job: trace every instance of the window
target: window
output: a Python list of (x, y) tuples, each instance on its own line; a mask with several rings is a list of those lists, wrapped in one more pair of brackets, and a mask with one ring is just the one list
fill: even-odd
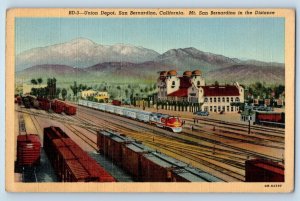
[(175, 81), (172, 81), (172, 85), (171, 88), (174, 88), (175, 86)]
[(235, 111), (233, 109), (233, 106), (231, 106), (231, 111)]
[(227, 106), (227, 110), (229, 113), (230, 109), (229, 106)]
[(206, 98), (205, 97), (204, 102), (208, 102), (208, 98)]
[(214, 102), (216, 102), (216, 98), (214, 98)]
[(236, 97), (235, 101), (238, 102), (240, 101), (239, 97)]
[(218, 107), (214, 106), (214, 112), (217, 112), (217, 108)]
[(225, 97), (223, 97), (222, 100), (222, 102), (225, 102)]
[(233, 102), (233, 97), (231, 97), (231, 102)]
[(211, 113), (213, 109), (212, 108), (214, 107), (210, 106), (210, 111)]
[(221, 107), (219, 105), (218, 107), (218, 112), (220, 112), (221, 111)]
[(208, 111), (208, 107), (206, 105), (204, 108), (204, 111)]
[(222, 106), (222, 111), (225, 112), (225, 106)]
[(213, 102), (212, 99), (213, 98), (210, 98), (210, 102)]
[(226, 100), (226, 102), (229, 102), (229, 97), (227, 97)]
[(197, 85), (199, 88), (200, 85), (200, 81), (197, 81)]
[(220, 96), (218, 99), (218, 102), (220, 102)]

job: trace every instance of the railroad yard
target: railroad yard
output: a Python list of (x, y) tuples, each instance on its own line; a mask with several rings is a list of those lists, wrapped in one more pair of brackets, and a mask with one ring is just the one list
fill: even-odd
[[(157, 153), (162, 154), (184, 163), (189, 167), (195, 168), (201, 172), (209, 174), (213, 181), (236, 182), (245, 181), (245, 161), (252, 159), (261, 158), (270, 160), (277, 163), (284, 164), (284, 151), (285, 143), (284, 129), (261, 126), (255, 125), (251, 125), (251, 131), (248, 135), (248, 126), (242, 123), (219, 120), (209, 117), (203, 117), (183, 118), (184, 122), (182, 132), (176, 133), (142, 122), (114, 114), (109, 113), (78, 105), (76, 115), (69, 116), (64, 113), (58, 114), (51, 111), (47, 111), (33, 108), (26, 108), (22, 105), (16, 104), (15, 115), (15, 137), (17, 142), (17, 136), (25, 130), (27, 134), (38, 134), (43, 148), (44, 136), (44, 128), (53, 126), (61, 128), (79, 147), (93, 158), (118, 181), (123, 182), (136, 180), (128, 171), (112, 162), (105, 154), (99, 153), (99, 144), (97, 144), (97, 133), (102, 130), (120, 134), (138, 142)], [(46, 181), (58, 181), (42, 148), (40, 172), (44, 172), (44, 176), (40, 173), (36, 176), (35, 180), (39, 182)], [(15, 180), (22, 181), (22, 177), (16, 173)]]

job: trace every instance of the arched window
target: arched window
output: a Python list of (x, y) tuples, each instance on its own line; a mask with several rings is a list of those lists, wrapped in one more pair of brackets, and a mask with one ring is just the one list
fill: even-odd
[(240, 101), (239, 97), (236, 97), (235, 101), (237, 102), (241, 102)]
[(172, 88), (176, 87), (175, 86), (175, 81), (172, 81), (171, 89)]

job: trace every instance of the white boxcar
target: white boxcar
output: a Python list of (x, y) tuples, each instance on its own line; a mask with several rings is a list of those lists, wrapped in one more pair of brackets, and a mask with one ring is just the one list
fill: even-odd
[(109, 112), (114, 113), (114, 106), (110, 105), (106, 105), (105, 107), (105, 111)]
[(99, 110), (104, 111), (105, 111), (106, 104), (100, 103), (98, 107)]
[(150, 120), (150, 116), (151, 112), (143, 111), (137, 111), (136, 114), (137, 119), (141, 121), (146, 122), (148, 123)]
[(131, 109), (127, 108), (124, 108), (123, 110), (124, 116), (134, 119), (136, 119), (136, 112), (137, 114), (136, 110)]
[(123, 107), (115, 106), (115, 111), (114, 109), (115, 114), (117, 114), (123, 116), (124, 114), (123, 110), (125, 109)]
[(87, 101), (85, 100), (81, 100), (81, 98), (79, 101), (79, 105), (87, 106)]

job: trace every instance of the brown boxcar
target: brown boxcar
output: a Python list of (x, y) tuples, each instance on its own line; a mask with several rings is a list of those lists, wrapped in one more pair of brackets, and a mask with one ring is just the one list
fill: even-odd
[(284, 166), (280, 164), (268, 160), (262, 159), (254, 159), (246, 161), (245, 165), (246, 177), (245, 175), (246, 181), (247, 182), (284, 182)]
[(142, 175), (141, 177), (142, 181), (147, 182), (168, 182), (172, 181), (172, 174), (171, 170), (173, 169), (173, 165), (152, 154), (151, 152), (150, 154), (146, 154), (142, 155), (141, 160)]
[(222, 180), (205, 172), (201, 171), (201, 170), (190, 167), (183, 167), (181, 168), (177, 168), (172, 170), (172, 181), (175, 182), (221, 182)]
[(132, 143), (122, 146), (122, 165), (123, 169), (131, 175), (132, 175), (135, 180), (140, 181), (142, 180), (142, 171), (143, 171), (141, 163), (141, 159), (142, 155), (150, 152), (154, 150), (152, 150), (146, 147), (141, 144), (132, 142)]
[(112, 103), (112, 105), (119, 106), (121, 106), (122, 102), (118, 100), (113, 100)]
[(27, 166), (32, 167), (39, 164), (40, 163), (41, 143), (39, 138), (38, 135), (34, 134), (30, 134), (26, 135), (18, 135), (17, 140), (17, 165), (22, 167), (23, 166)]
[(65, 111), (65, 103), (61, 101), (57, 100), (53, 100), (51, 103), (51, 109), (56, 113), (60, 114)]
[(93, 159), (68, 137), (68, 135), (62, 131), (59, 127), (49, 127), (44, 129), (44, 143), (45, 151), (59, 179), (64, 182), (79, 182), (77, 181), (86, 182), (111, 182), (116, 180)]
[(39, 105), (40, 109), (47, 111), (51, 110), (50, 109), (50, 101), (48, 99), (44, 98), (38, 98), (37, 100), (39, 101)]
[(68, 115), (75, 115), (76, 113), (76, 107), (71, 105), (65, 104), (65, 108), (64, 112)]

